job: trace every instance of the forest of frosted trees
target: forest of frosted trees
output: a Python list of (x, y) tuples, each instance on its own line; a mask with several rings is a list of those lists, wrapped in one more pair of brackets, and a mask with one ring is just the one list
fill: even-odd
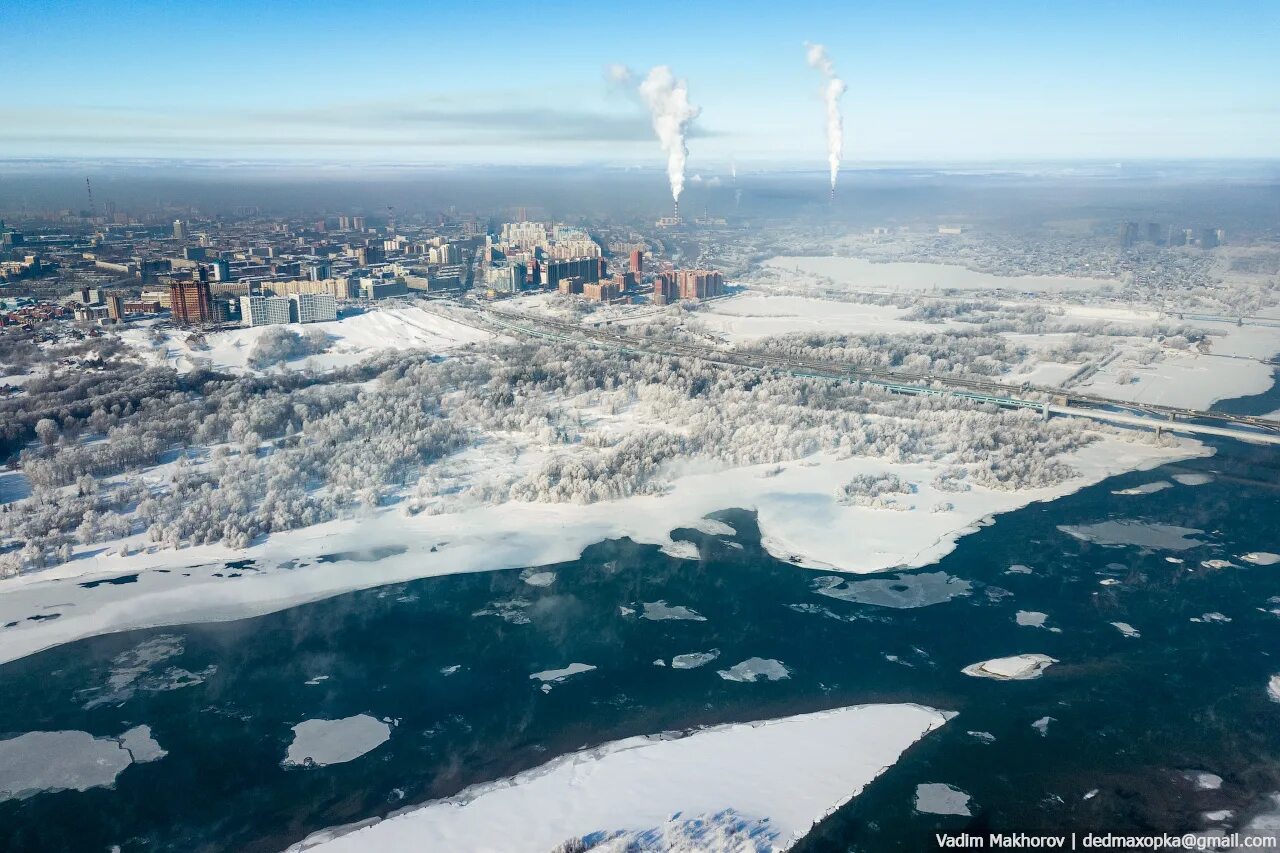
[[(145, 533), (149, 543), (175, 547), (209, 542), (242, 548), (262, 536), (350, 515), (401, 497), (405, 511), (448, 511), (452, 506), (513, 500), (588, 503), (665, 490), (671, 461), (692, 456), (727, 466), (780, 463), (823, 452), (841, 457), (870, 456), (895, 462), (946, 461), (946, 489), (1035, 487), (1057, 483), (1074, 473), (1058, 457), (1099, 437), (1099, 426), (1068, 419), (1044, 421), (1032, 412), (1006, 412), (951, 398), (894, 396), (871, 387), (652, 356), (612, 354), (570, 344), (506, 343), (441, 360), (425, 352), (391, 351), (325, 375), (302, 371), (233, 377), (201, 370), (186, 374), (127, 362), (89, 378), (53, 379), (23, 398), (22, 416), (3, 436), (11, 448), (25, 445), (19, 459), (33, 495), (0, 511), (0, 571), (10, 574), (66, 561), (74, 549)], [(499, 441), (539, 449), (541, 463), (463, 486), (451, 479), (449, 465), (458, 452)], [(915, 357), (937, 360), (927, 335), (902, 349), (886, 346), (888, 357), (905, 364)], [(591, 412), (622, 417), (628, 428), (602, 429)], [(992, 354), (976, 345), (968, 369)]]

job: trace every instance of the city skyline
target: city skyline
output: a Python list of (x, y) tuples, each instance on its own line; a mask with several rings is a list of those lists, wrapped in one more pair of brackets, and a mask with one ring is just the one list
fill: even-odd
[(261, 9), (237, 2), (182, 9), (144, 2), (105, 13), (93, 5), (73, 3), (11, 8), (0, 54), (0, 74), (24, 82), (9, 102), (13, 120), (0, 129), (0, 151), (15, 158), (55, 156), (242, 158), (462, 164), (659, 164), (664, 159), (643, 104), (606, 80), (605, 68), (618, 62), (640, 71), (668, 64), (702, 111), (689, 130), (689, 173), (721, 171), (732, 160), (821, 165), (826, 160), (823, 97), (803, 51), (806, 40), (823, 42), (846, 79), (844, 169), (870, 162), (1272, 157), (1280, 134), (1280, 100), (1262, 83), (1280, 78), (1280, 62), (1270, 48), (1278, 29), (1275, 8), (1252, 2), (1212, 18), (1194, 3), (1136, 3), (1117, 10), (1092, 1), (1056, 11), (988, 1), (935, 10), (924, 4), (871, 4), (850, 12), (830, 3), (793, 3), (784, 14), (757, 2), (735, 6), (731, 14), (658, 2), (636, 11), (577, 3), (432, 9), (398, 2), (376, 3), (362, 17), (287, 3)]

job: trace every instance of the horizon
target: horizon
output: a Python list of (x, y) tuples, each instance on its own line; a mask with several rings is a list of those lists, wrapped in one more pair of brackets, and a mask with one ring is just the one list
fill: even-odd
[[(430, 9), (388, 0), (361, 10), (375, 40), (352, 41), (350, 14), (283, 2), (263, 11), (234, 1), (197, 9), (144, 2), (109, 11), (84, 2), (9, 10), (0, 74), (25, 83), (9, 102), (14, 121), (0, 131), (0, 145), (12, 156), (386, 160), (429, 163), (562, 164), (593, 162), (659, 164), (663, 156), (637, 92), (607, 80), (606, 69), (624, 62), (638, 73), (666, 64), (686, 86), (697, 115), (689, 124), (689, 171), (754, 160), (825, 164), (821, 76), (806, 64), (803, 43), (820, 40), (849, 92), (843, 97), (845, 170), (860, 163), (1081, 160), (1231, 160), (1275, 157), (1280, 130), (1280, 102), (1258, 82), (1280, 78), (1274, 44), (1280, 23), (1273, 6), (1254, 2), (1208, 18), (1199, 3), (1142, 1), (1117, 10), (1093, 1), (1060, 10), (989, 1), (951, 8), (875, 3), (852, 14), (825, 1), (793, 4), (784, 12), (750, 2), (726, 16), (664, 2), (646, 6), (645, 15), (570, 1), (546, 6)], [(104, 47), (135, 42), (141, 32), (155, 48), (104, 55)], [(656, 21), (672, 32), (658, 45), (650, 34)], [(567, 49), (544, 52), (568, 31)], [(105, 79), (109, 93), (84, 81)]]

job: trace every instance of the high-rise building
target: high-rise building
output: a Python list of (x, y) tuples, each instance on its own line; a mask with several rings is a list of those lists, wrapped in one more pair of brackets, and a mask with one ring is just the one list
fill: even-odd
[(210, 289), (205, 270), (200, 268), (194, 280), (189, 282), (177, 281), (171, 283), (169, 288), (171, 313), (174, 321), (184, 325), (204, 325), (216, 322), (214, 314)]
[(1149, 222), (1146, 226), (1146, 241), (1153, 244), (1158, 245), (1161, 243), (1161, 228), (1159, 223)]
[(241, 296), (240, 301), (241, 324), (248, 327), (289, 323), (291, 318), (291, 300), (285, 297)]
[(664, 273), (656, 276), (654, 282), (652, 300), (654, 304), (663, 305), (671, 304), (679, 300), (679, 290), (673, 276)]
[(307, 280), (276, 281), (263, 284), (263, 290), (277, 296), (289, 296), (297, 294), (330, 294), (337, 300), (344, 300), (359, 297), (358, 288), (353, 288), (351, 280), (344, 278), (329, 278), (317, 281)]
[(500, 267), (491, 268), (487, 277), (489, 286), (498, 292), (517, 293), (523, 289), (527, 271), (524, 264), (516, 262)]
[(703, 299), (723, 295), (724, 291), (723, 275), (719, 272), (712, 270), (680, 270), (676, 272), (679, 295), (683, 299)]
[(306, 323), (328, 321), (333, 321), (337, 319), (336, 299), (331, 293), (319, 294), (304, 293), (291, 295), (289, 299), (291, 303), (291, 319), (300, 323)]
[(545, 249), (549, 247), (549, 239), (546, 224), (539, 222), (522, 221), (513, 223), (507, 223), (502, 226), (500, 237), (502, 243), (506, 246), (528, 251), (540, 248)]
[(1135, 222), (1126, 222), (1121, 225), (1119, 231), (1119, 243), (1122, 248), (1127, 248), (1132, 246), (1137, 242), (1138, 236), (1138, 224)]
[(569, 277), (579, 277), (585, 282), (598, 281), (607, 275), (607, 268), (605, 260), (601, 258), (575, 258), (571, 259), (548, 261), (540, 270), (541, 279), (539, 283), (544, 287), (550, 289), (555, 289), (561, 279)]
[(222, 282), (231, 281), (231, 276), (230, 265), (226, 259), (219, 258), (211, 261), (209, 264), (212, 280)]
[(636, 278), (639, 279), (643, 272), (643, 252), (639, 249), (633, 249), (630, 255), (630, 271), (635, 274)]
[(432, 250), (432, 262), (443, 265), (453, 265), (461, 262), (461, 255), (460, 251), (456, 245), (450, 243), (446, 243)]
[(185, 239), (186, 233), (185, 225), (181, 219), (175, 219), (172, 228), (173, 238), (180, 240)]
[(599, 281), (583, 284), (582, 293), (588, 300), (600, 302), (608, 302), (618, 298), (620, 294), (619, 285), (614, 281)]
[(1225, 234), (1221, 229), (1209, 228), (1205, 228), (1201, 230), (1199, 243), (1200, 247), (1206, 249), (1216, 248), (1222, 241), (1219, 237)]
[(584, 282), (580, 277), (574, 276), (570, 276), (559, 279), (556, 285), (557, 291), (562, 295), (578, 295), (584, 293)]
[(125, 314), (125, 300), (123, 295), (118, 293), (109, 293), (106, 298), (109, 319), (120, 323), (123, 319)]
[(403, 280), (393, 279), (380, 279), (367, 277), (360, 279), (360, 294), (363, 298), (372, 300), (407, 295), (408, 291), (407, 285)]

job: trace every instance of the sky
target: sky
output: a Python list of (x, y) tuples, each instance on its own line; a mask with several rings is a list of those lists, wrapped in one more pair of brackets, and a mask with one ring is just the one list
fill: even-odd
[(430, 0), (134, 2), (5, 0), (0, 17), (0, 79), (6, 81), (5, 109), (0, 120), (0, 157), (112, 157), (328, 160), (338, 162), (661, 165), (665, 160), (644, 105), (633, 90), (608, 83), (605, 68), (620, 62), (640, 72), (665, 64), (687, 83), (691, 102), (702, 109), (688, 138), (689, 174), (722, 174), (731, 162), (826, 167), (823, 77), (805, 62), (804, 42), (822, 42), (849, 91), (843, 98), (845, 167), (891, 162), (1274, 158), (1280, 152), (1280, 2), (1161, 1), (951, 2), (754, 2), (434, 2)]

